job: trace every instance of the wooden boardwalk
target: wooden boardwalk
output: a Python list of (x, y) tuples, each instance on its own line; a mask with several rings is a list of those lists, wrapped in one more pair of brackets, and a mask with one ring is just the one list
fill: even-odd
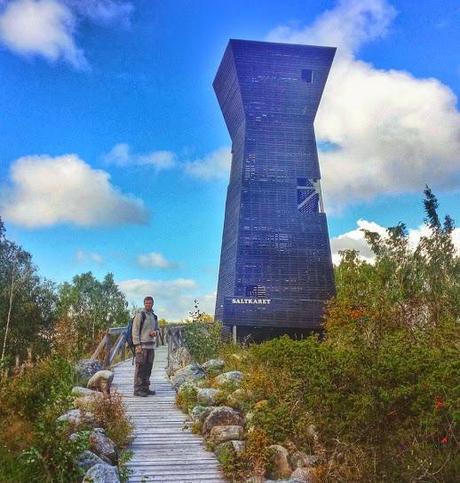
[(114, 367), (114, 387), (122, 394), (128, 414), (134, 425), (134, 439), (130, 447), (134, 455), (128, 464), (131, 471), (130, 482), (180, 482), (185, 483), (208, 482), (225, 482), (214, 454), (205, 450), (202, 438), (183, 428), (187, 417), (175, 406), (175, 392), (168, 379), (165, 370), (167, 355), (167, 347), (161, 346), (156, 350), (154, 367), (151, 380), (157, 395), (146, 397), (133, 397), (133, 381), (134, 367), (130, 359)]

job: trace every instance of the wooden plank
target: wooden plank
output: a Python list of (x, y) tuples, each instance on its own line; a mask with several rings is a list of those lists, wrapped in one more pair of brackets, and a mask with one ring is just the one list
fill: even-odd
[[(134, 368), (129, 360), (115, 366), (114, 387), (122, 394), (127, 411), (134, 425), (134, 438), (130, 448), (133, 452), (132, 460), (127, 465), (131, 472), (129, 482), (138, 482), (142, 481), (195, 483), (199, 482), (220, 483), (225, 482), (214, 454), (205, 450), (201, 436), (193, 434), (189, 429), (183, 429), (187, 417), (175, 406), (175, 393), (164, 370), (167, 362), (168, 347), (172, 341), (169, 337), (168, 346), (161, 346), (155, 350), (155, 364), (151, 378), (157, 395), (144, 398), (132, 397)], [(181, 329), (177, 328), (176, 333)]]

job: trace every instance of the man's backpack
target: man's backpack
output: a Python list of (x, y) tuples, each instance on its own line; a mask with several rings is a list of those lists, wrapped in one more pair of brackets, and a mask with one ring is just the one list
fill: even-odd
[[(135, 346), (134, 344), (132, 334), (134, 317), (132, 317), (128, 325), (127, 330), (126, 337), (126, 341), (134, 356), (135, 352)], [(141, 313), (141, 318), (139, 332), (139, 339), (140, 341), (141, 334), (146, 317), (146, 314), (143, 310)]]

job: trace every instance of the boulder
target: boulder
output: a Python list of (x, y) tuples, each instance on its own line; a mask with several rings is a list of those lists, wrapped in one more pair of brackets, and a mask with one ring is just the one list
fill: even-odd
[(238, 371), (229, 371), (231, 372), (226, 372), (221, 374), (215, 378), (215, 382), (218, 386), (222, 386), (230, 383), (237, 384), (239, 385), (242, 381), (244, 376), (242, 372)]
[(276, 479), (289, 478), (292, 472), (288, 459), (289, 454), (287, 449), (280, 445), (273, 445), (268, 447), (271, 453), (270, 458), (270, 471), (268, 475), (269, 478)]
[(301, 468), (299, 467), (291, 474), (290, 479), (295, 481), (296, 482), (304, 482), (311, 483), (314, 481), (311, 468), (306, 468), (308, 467)]
[(177, 371), (171, 378), (171, 382), (173, 386), (176, 390), (183, 384), (187, 382), (192, 382), (197, 381), (204, 378), (205, 374), (203, 370), (196, 364), (189, 364), (189, 365)]
[(74, 399), (74, 404), (78, 409), (82, 409), (83, 410), (90, 407), (91, 403), (92, 404), (99, 399), (97, 398), (103, 398), (103, 395), (100, 393), (95, 393), (95, 395), (86, 396), (78, 397)]
[(73, 409), (68, 411), (56, 420), (61, 423), (67, 422), (73, 429), (75, 429), (84, 424), (90, 426), (95, 424), (95, 419), (93, 414), (89, 412), (85, 412), (79, 409)]
[(113, 372), (109, 370), (100, 370), (93, 375), (89, 380), (87, 384), (87, 388), (99, 391), (105, 394), (110, 394), (110, 390), (114, 376)]
[(208, 434), (214, 426), (231, 425), (235, 425), (240, 426), (242, 423), (242, 418), (236, 411), (229, 407), (225, 406), (222, 406), (214, 408), (206, 418), (204, 422), (202, 430), (203, 434)]
[(218, 395), (219, 394), (219, 390), (211, 388), (203, 388), (198, 390), (197, 395), (197, 402), (202, 405), (205, 406), (211, 406), (216, 404)]
[(116, 465), (118, 462), (118, 452), (116, 447), (113, 441), (105, 435), (105, 431), (100, 428), (95, 428), (91, 433), (89, 437), (89, 443), (90, 449), (103, 459), (112, 463)]
[(201, 405), (196, 405), (198, 406), (193, 407), (189, 414), (193, 422), (197, 422), (198, 421), (203, 422), (205, 419), (215, 407), (213, 406), (206, 407)]
[(100, 463), (91, 467), (84, 476), (83, 483), (120, 483), (118, 472), (116, 468), (106, 463)]
[(214, 374), (219, 373), (223, 370), (225, 364), (223, 360), (219, 359), (213, 359), (206, 361), (201, 367), (203, 368), (206, 373), (210, 373)]
[(84, 359), (77, 362), (75, 366), (75, 373), (77, 378), (81, 383), (82, 385), (86, 385), (89, 380), (94, 374), (103, 369), (102, 365), (99, 361), (91, 359)]
[(182, 368), (192, 363), (192, 358), (187, 348), (182, 346), (178, 348), (170, 354), (169, 359), (169, 364), (166, 371), (169, 376), (173, 375), (177, 371)]
[(214, 451), (219, 462), (222, 464), (226, 462), (231, 455), (239, 454), (243, 451), (245, 446), (244, 442), (236, 440), (235, 441), (227, 441), (217, 445), (214, 450)]
[(89, 450), (85, 450), (76, 458), (75, 462), (78, 467), (82, 469), (86, 472), (88, 470), (93, 466), (97, 464), (104, 464), (105, 462), (95, 454)]
[(96, 394), (97, 394), (97, 392), (92, 390), (85, 387), (78, 386), (74, 386), (71, 391), (71, 395), (75, 397), (81, 397), (90, 396)]
[(311, 466), (317, 463), (318, 458), (313, 455), (309, 455), (304, 452), (296, 451), (289, 456), (289, 460), (290, 464), (293, 469), (306, 467)]
[(216, 425), (218, 426), (213, 426), (210, 432), (210, 438), (215, 444), (223, 443), (227, 441), (236, 440), (242, 440), (244, 431), (242, 426), (236, 425)]

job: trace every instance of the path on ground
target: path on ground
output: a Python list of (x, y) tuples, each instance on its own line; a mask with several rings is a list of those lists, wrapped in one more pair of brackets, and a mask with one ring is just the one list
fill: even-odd
[(167, 347), (161, 345), (155, 352), (155, 361), (150, 384), (156, 391), (156, 395), (147, 397), (133, 397), (133, 387), (134, 367), (131, 360), (123, 362), (114, 367), (114, 387), (122, 394), (127, 413), (134, 425), (134, 439), (130, 447), (133, 455), (127, 466), (131, 471), (130, 482), (180, 482), (184, 483), (209, 482), (221, 483), (225, 482), (214, 453), (206, 451), (202, 437), (194, 434), (188, 429), (184, 429), (186, 417), (175, 405), (175, 392), (170, 383), (165, 371), (167, 356)]

